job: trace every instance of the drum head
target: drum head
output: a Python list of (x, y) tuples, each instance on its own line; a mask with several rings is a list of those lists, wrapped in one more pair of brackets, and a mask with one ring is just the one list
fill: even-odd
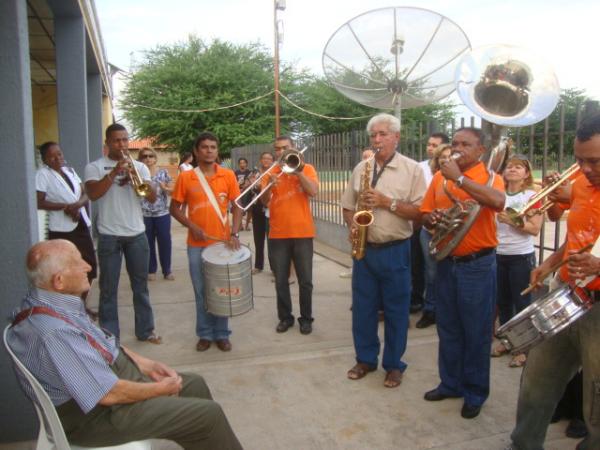
[(237, 264), (246, 260), (251, 257), (251, 250), (246, 246), (242, 245), (239, 250), (232, 250), (226, 247), (225, 243), (217, 243), (206, 248), (202, 253), (202, 259), (207, 262), (218, 265), (229, 264)]

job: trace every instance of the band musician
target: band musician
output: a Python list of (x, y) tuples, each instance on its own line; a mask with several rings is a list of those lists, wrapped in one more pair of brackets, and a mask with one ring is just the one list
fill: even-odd
[[(358, 204), (374, 214), (373, 223), (368, 227), (366, 248), (362, 259), (354, 259), (352, 271), (352, 329), (357, 362), (347, 373), (348, 379), (357, 380), (377, 369), (380, 346), (378, 335), (378, 310), (383, 309), (384, 313), (385, 341), (382, 362), (386, 374), (384, 386), (392, 388), (399, 386), (407, 366), (402, 360), (406, 346), (411, 290), (410, 253), (410, 238), (413, 232), (413, 222), (420, 219), (419, 207), (425, 190), (425, 184), (423, 172), (416, 162), (396, 152), (400, 136), (400, 120), (388, 114), (379, 114), (370, 119), (367, 125), (371, 146), (377, 151), (373, 157), (362, 161), (355, 167), (341, 200), (344, 219), (350, 230), (350, 241), (356, 237), (357, 229), (353, 219)], [(369, 182), (367, 188), (363, 186), (362, 180)]]
[(571, 191), (571, 205), (567, 223), (566, 239), (563, 245), (531, 273), (531, 283), (541, 284), (541, 277), (554, 265), (561, 261), (569, 261), (559, 271), (560, 282), (572, 284), (588, 277), (594, 277), (584, 288), (591, 301), (595, 302), (589, 312), (558, 334), (534, 347), (529, 353), (522, 378), (517, 411), (517, 422), (511, 436), (513, 444), (508, 448), (515, 450), (542, 450), (547, 428), (557, 403), (565, 390), (566, 385), (579, 369), (583, 367), (583, 413), (589, 435), (577, 446), (577, 450), (600, 449), (600, 326), (600, 306), (596, 303), (600, 297), (600, 258), (588, 252), (576, 254), (578, 250), (595, 243), (600, 234), (600, 114), (593, 116), (582, 122), (576, 133), (574, 148), (575, 158), (583, 175), (574, 180)]
[(445, 209), (452, 207), (454, 203), (449, 194), (460, 201), (473, 200), (481, 205), (481, 211), (469, 231), (448, 257), (438, 262), (435, 284), (436, 315), (439, 344), (438, 366), (441, 383), (435, 388), (424, 395), (426, 401), (438, 401), (453, 397), (461, 397), (465, 400), (460, 414), (465, 418), (476, 418), (489, 394), (490, 372), (490, 351), (496, 292), (496, 261), (495, 248), (497, 244), (495, 213), (503, 210), (505, 200), (503, 178), (489, 173), (480, 158), (485, 151), (481, 130), (474, 128), (460, 128), (453, 137), (451, 157), (441, 163), (440, 169), (434, 176), (425, 196), (421, 209), (424, 214), (423, 221), (425, 227), (432, 229), (442, 220)]

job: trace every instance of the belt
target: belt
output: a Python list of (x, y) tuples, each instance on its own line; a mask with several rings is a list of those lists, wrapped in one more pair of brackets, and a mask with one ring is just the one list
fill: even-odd
[(373, 248), (377, 249), (390, 247), (393, 246), (398, 245), (406, 241), (408, 239), (397, 239), (399, 240), (395, 240), (382, 243), (375, 243), (367, 242), (367, 246)]
[(476, 252), (469, 254), (461, 256), (450, 256), (450, 259), (455, 263), (464, 263), (469, 262), (484, 256), (491, 254), (496, 248), (485, 248)]

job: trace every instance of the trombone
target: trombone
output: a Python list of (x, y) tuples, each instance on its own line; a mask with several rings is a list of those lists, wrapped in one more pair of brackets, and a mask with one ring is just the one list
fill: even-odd
[(535, 209), (535, 213), (531, 211), (535, 205), (571, 178), (575, 174), (579, 171), (579, 166), (576, 162), (566, 170), (558, 179), (541, 190), (530, 199), (521, 209), (507, 208), (506, 212), (510, 220), (518, 227), (524, 227), (524, 217), (530, 214), (543, 214), (555, 204), (551, 200), (546, 200), (539, 209)]
[[(235, 204), (244, 212), (254, 205), (262, 195), (265, 192), (272, 186), (281, 175), (299, 172), (303, 169), (305, 163), (302, 155), (306, 151), (308, 147), (305, 147), (299, 151), (294, 149), (290, 149), (285, 151), (278, 160), (265, 171), (234, 200)], [(241, 199), (258, 185), (265, 176), (269, 175), (272, 170), (280, 165), (282, 171), (268, 183), (246, 206), (242, 206)]]

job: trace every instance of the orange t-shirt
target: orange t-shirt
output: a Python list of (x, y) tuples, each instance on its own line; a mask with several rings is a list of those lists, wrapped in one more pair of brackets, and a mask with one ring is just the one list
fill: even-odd
[[(571, 206), (567, 222), (566, 245), (564, 255), (565, 260), (569, 255), (569, 250), (578, 250), (590, 244), (594, 244), (600, 233), (600, 189), (592, 185), (585, 176), (579, 176), (573, 184), (571, 196)], [(592, 290), (600, 290), (600, 277), (595, 277), (586, 287)], [(560, 270), (559, 274), (561, 279), (565, 282), (569, 282), (567, 265), (563, 265)]]
[[(496, 232), (496, 222), (495, 218), (496, 212), (491, 207), (482, 206), (480, 214), (462, 240), (451, 254), (455, 256), (464, 256), (486, 248), (496, 247), (498, 243)], [(425, 195), (420, 211), (424, 213), (429, 213), (436, 209), (446, 209), (452, 207), (454, 204), (444, 191), (443, 186), (444, 178), (441, 172), (437, 172), (434, 177)], [(462, 174), (466, 177), (480, 184), (487, 184), (489, 175), (484, 164), (480, 162)], [(472, 198), (469, 194), (455, 185), (453, 181), (448, 180), (447, 188), (454, 197), (462, 201)], [(491, 187), (504, 193), (504, 183), (502, 177), (496, 174)]]
[[(188, 218), (208, 235), (224, 239), (230, 239), (230, 229), (228, 221), (223, 224), (209, 200), (194, 169), (180, 173), (172, 194), (172, 199), (178, 202), (187, 204)], [(206, 179), (217, 201), (222, 215), (226, 217), (229, 203), (239, 196), (240, 192), (236, 177), (233, 171), (221, 167), (215, 163), (215, 174)], [(187, 245), (195, 247), (205, 247), (216, 242), (211, 240), (200, 241), (193, 238), (192, 234), (188, 232)]]
[[(315, 236), (315, 228), (309, 202), (309, 196), (304, 192), (297, 175), (283, 174), (278, 179), (277, 185), (272, 188), (272, 196), (269, 203), (269, 238), (275, 239), (296, 238), (311, 238)], [(318, 183), (318, 177), (316, 171), (312, 165), (306, 163), (302, 173)], [(276, 167), (271, 173), (276, 177), (281, 171), (280, 167)], [(269, 181), (266, 176), (262, 181), (261, 188), (265, 187)]]

